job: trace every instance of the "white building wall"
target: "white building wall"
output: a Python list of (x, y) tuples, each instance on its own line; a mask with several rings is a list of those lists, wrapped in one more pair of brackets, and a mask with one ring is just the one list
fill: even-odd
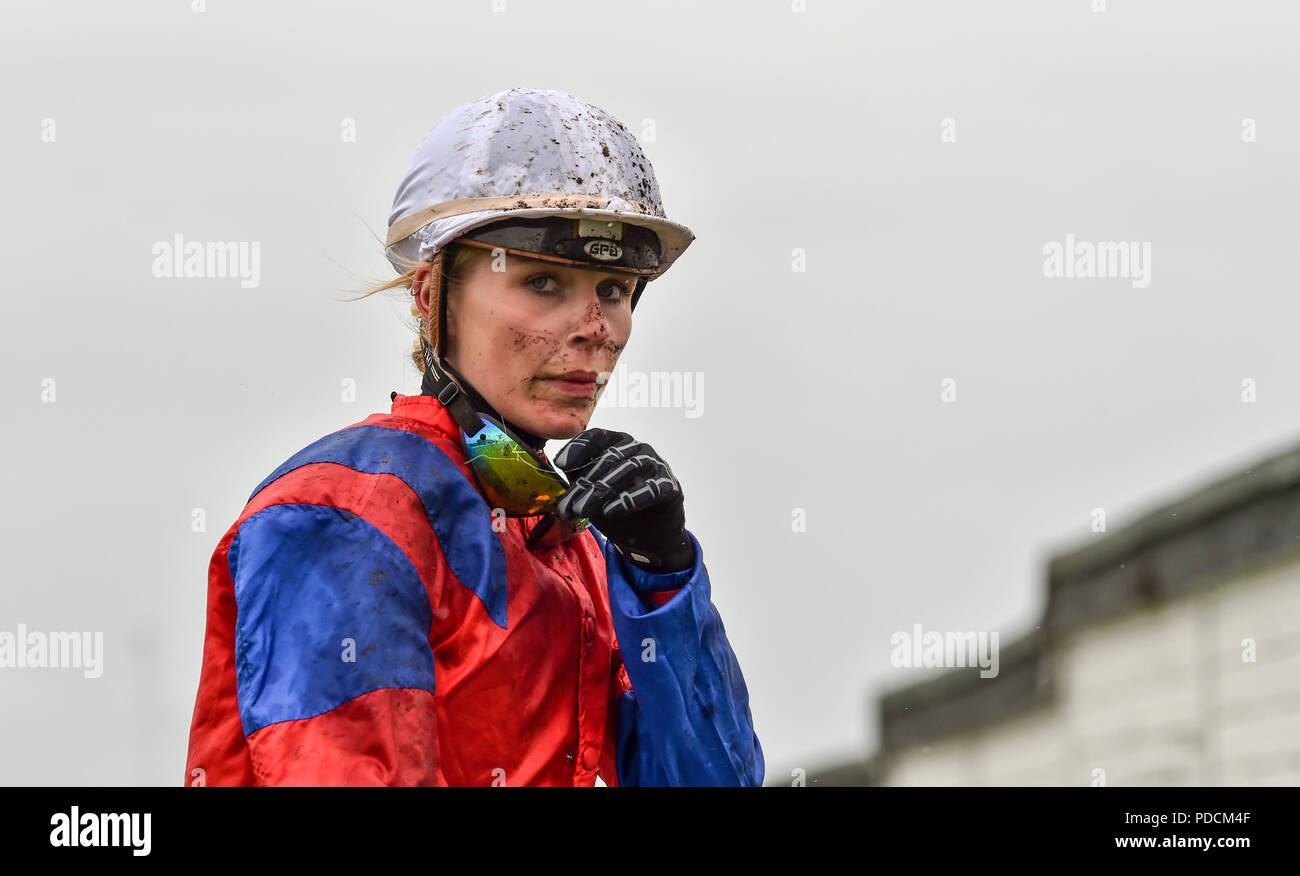
[[(1300, 785), (1300, 554), (1225, 580), (1192, 596), (1129, 614), (1111, 622), (1084, 629), (1057, 643), (1052, 659), (1058, 701), (988, 728), (900, 752), (889, 765), (885, 785), (1089, 785), (1102, 780), (1108, 785)], [(1255, 640), (1255, 663), (1243, 662), (1243, 639)]]

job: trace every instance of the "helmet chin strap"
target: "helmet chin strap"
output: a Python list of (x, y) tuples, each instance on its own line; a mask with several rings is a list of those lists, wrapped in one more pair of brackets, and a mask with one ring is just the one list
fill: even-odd
[(445, 288), (442, 269), (444, 250), (440, 250), (433, 259), (433, 275), (435, 279), (438, 308), (438, 350), (436, 354), (430, 347), (425, 337), (421, 335), (421, 350), (426, 367), (421, 384), (422, 394), (435, 397), (447, 408), (462, 430), (469, 435), (474, 435), (484, 427), (476, 411), (481, 410), (495, 418), (535, 450), (540, 452), (544, 449), (545, 439), (511, 423), (499, 414), (464, 377), (453, 370), (442, 355), (443, 340), (446, 336)]
[(421, 386), (422, 394), (435, 397), (447, 408), (462, 430), (472, 436), (484, 427), (477, 412), (481, 411), (495, 418), (536, 451), (543, 451), (546, 439), (527, 431), (505, 419), (474, 389), (472, 385), (443, 361), (440, 367), (432, 362), (432, 356), (427, 344), (422, 343), (426, 364)]

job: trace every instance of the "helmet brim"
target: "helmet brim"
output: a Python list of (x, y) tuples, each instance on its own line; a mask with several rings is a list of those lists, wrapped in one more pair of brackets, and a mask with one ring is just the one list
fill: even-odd
[(647, 281), (655, 279), (665, 273), (696, 237), (688, 227), (664, 218), (641, 213), (586, 207), (524, 207), (510, 210), (485, 210), (444, 217), (433, 221), (388, 246), (384, 253), (399, 275), (411, 268), (401, 260), (417, 263), (429, 260), (444, 247), (474, 228), (511, 218), (539, 218), (555, 216), (583, 217), (605, 221), (617, 221), (650, 229), (658, 235), (661, 247), (659, 268), (647, 277)]

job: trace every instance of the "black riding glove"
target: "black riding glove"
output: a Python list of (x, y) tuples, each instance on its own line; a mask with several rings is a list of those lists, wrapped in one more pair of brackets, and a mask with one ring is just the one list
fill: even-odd
[(695, 549), (686, 532), (682, 489), (669, 467), (648, 444), (640, 443), (626, 433), (591, 428), (579, 434), (561, 449), (553, 461), (570, 480), (570, 487), (558, 504), (558, 514), (567, 519), (587, 518), (635, 565), (653, 573), (678, 572), (695, 564)]

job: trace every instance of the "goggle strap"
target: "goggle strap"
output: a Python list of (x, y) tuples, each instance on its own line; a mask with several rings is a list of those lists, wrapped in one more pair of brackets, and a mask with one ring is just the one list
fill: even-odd
[[(467, 435), (475, 435), (484, 428), (484, 422), (473, 408), (465, 394), (452, 384), (450, 392), (445, 388), (440, 390), (438, 399), (450, 412), (460, 428)], [(443, 400), (444, 396), (448, 396), (447, 401)]]
[(474, 410), (463, 393), (458, 393), (446, 406), (461, 429), (468, 435), (473, 435), (480, 431), (484, 428), (483, 421)]
[(474, 435), (483, 429), (483, 421), (470, 403), (468, 398), (455, 381), (442, 369), (438, 368), (428, 344), (421, 338), (421, 344), (429, 381), (437, 392), (436, 398), (451, 414), (461, 429), (468, 435)]
[(538, 545), (545, 536), (554, 526), (556, 522), (556, 518), (552, 515), (546, 515), (538, 524), (534, 526), (526, 541), (526, 549), (531, 550)]

